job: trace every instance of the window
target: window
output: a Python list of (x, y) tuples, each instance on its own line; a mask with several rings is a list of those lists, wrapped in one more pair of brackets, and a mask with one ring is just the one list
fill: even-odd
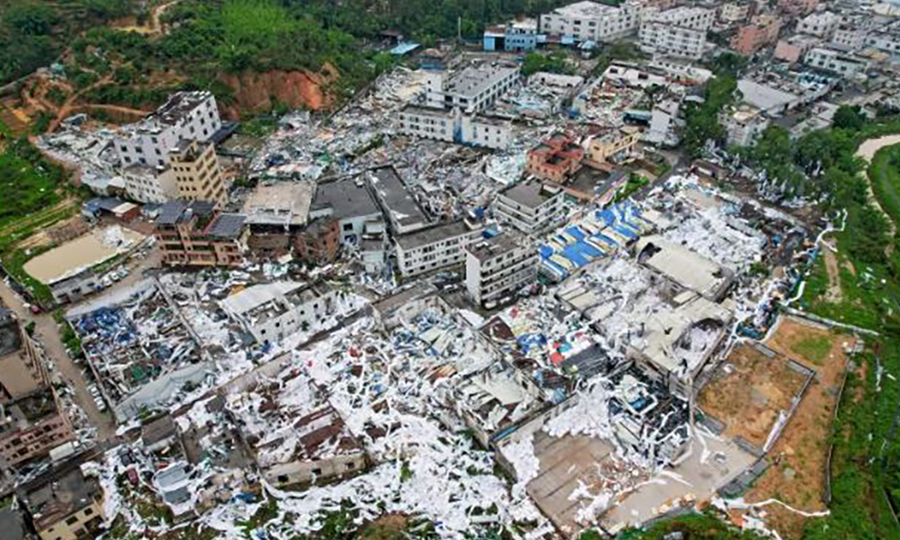
[(345, 225), (344, 223), (342, 230), (345, 231), (351, 231), (353, 230), (353, 226), (352, 223), (346, 223)]
[(93, 514), (93, 510), (92, 508), (88, 508), (84, 511), (84, 515), (87, 516), (89, 516)]
[(72, 525), (78, 522), (79, 520), (77, 516), (72, 516), (67, 519), (66, 519), (65, 523), (68, 525)]
[(288, 483), (289, 479), (287, 475), (280, 475), (277, 477), (277, 481), (282, 484)]
[(317, 468), (312, 470), (312, 474), (317, 475), (317, 476), (322, 474), (322, 470)]

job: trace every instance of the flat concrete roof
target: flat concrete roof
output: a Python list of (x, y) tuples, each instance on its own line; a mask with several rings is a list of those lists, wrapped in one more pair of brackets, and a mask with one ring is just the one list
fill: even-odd
[(457, 237), (473, 231), (463, 220), (435, 225), (407, 234), (395, 237), (395, 240), (398, 246), (405, 250), (411, 250), (423, 246), (447, 239)]
[(249, 195), (243, 206), (243, 212), (247, 217), (247, 222), (251, 224), (282, 225), (304, 225), (307, 221), (312, 199), (315, 189), (314, 184), (305, 181), (291, 182), (286, 181), (268, 185), (260, 185)]
[(95, 229), (84, 235), (35, 257), (24, 265), (24, 270), (30, 275), (47, 286), (76, 275), (83, 271), (128, 251), (144, 240), (146, 236), (137, 232), (115, 225), (100, 229)]

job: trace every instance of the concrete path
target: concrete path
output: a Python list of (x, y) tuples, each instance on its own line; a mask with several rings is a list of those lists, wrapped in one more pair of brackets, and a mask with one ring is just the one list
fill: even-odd
[[(857, 150), (856, 156), (861, 158), (869, 164), (877, 152), (884, 147), (900, 144), (900, 135), (890, 135), (864, 141)], [(889, 235), (893, 237), (897, 231), (897, 225), (890, 216), (884, 210), (874, 193), (872, 186), (872, 181), (865, 172), (867, 180), (867, 191), (870, 204), (880, 212), (887, 220), (889, 227)], [(892, 245), (888, 245), (886, 249), (889, 256)]]

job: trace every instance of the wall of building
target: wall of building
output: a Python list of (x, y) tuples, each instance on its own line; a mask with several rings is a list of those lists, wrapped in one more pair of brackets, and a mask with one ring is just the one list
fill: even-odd
[(43, 540), (81, 540), (94, 537), (93, 531), (97, 531), (102, 523), (103, 517), (102, 501), (90, 501), (90, 503), (62, 519), (56, 523), (38, 531), (38, 536)]
[(279, 488), (292, 485), (308, 484), (314, 481), (352, 474), (365, 470), (367, 466), (367, 459), (364, 452), (355, 453), (308, 461), (297, 461), (276, 465), (265, 470), (264, 475), (269, 483)]

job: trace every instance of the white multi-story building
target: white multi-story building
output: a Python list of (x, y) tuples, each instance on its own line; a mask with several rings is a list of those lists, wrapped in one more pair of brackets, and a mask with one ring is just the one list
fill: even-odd
[(900, 25), (893, 25), (895, 26), (873, 32), (867, 33), (864, 38), (864, 46), (876, 49), (882, 52), (895, 56), (900, 56)]
[(440, 269), (457, 265), (462, 265), (465, 259), (465, 247), (482, 238), (481, 227), (462, 220), (454, 222), (440, 224), (408, 234), (395, 237), (396, 251), (399, 269), (403, 277), (412, 277)]
[(853, 77), (865, 71), (868, 67), (868, 63), (858, 58), (833, 49), (818, 47), (809, 50), (804, 58), (805, 63), (811, 67), (829, 71), (839, 74), (845, 77)]
[(770, 123), (770, 119), (758, 108), (747, 105), (742, 105), (735, 110), (723, 113), (720, 117), (720, 121), (725, 129), (727, 136), (727, 140), (728, 144), (740, 146), (747, 146), (751, 145)]
[(520, 73), (517, 67), (484, 65), (470, 66), (448, 77), (444, 71), (428, 72), (426, 80), (426, 103), (429, 107), (450, 109), (459, 108), (463, 113), (470, 114), (482, 111), (493, 105), (495, 101), (520, 82)]
[(412, 105), (408, 105), (399, 111), (399, 133), (453, 143), (455, 134), (455, 120), (450, 112), (444, 109)]
[(465, 281), (468, 294), (477, 304), (487, 307), (492, 307), (505, 298), (515, 294), (523, 287), (533, 283), (536, 278), (539, 261), (538, 251), (521, 238), (506, 233), (471, 245), (467, 248)]
[(798, 22), (796, 31), (799, 33), (825, 38), (829, 38), (837, 29), (841, 22), (841, 18), (836, 14), (829, 12), (817, 12), (809, 15)]
[(708, 31), (712, 26), (715, 20), (715, 10), (706, 8), (682, 6), (659, 12), (653, 14), (645, 17), (645, 22), (649, 20), (663, 22), (676, 26), (697, 30)]
[(852, 50), (857, 50), (863, 48), (865, 41), (866, 31), (856, 26), (849, 25), (847, 26), (839, 26), (835, 31), (830, 41), (839, 46), (845, 47)]
[(177, 146), (182, 139), (204, 142), (208, 141), (221, 127), (221, 121), (215, 98), (212, 93), (203, 91), (173, 93), (166, 103), (142, 121), (122, 128), (114, 139), (114, 145), (123, 167), (134, 165), (145, 165), (158, 168), (169, 163), (169, 152)]
[(564, 190), (560, 187), (547, 185), (534, 179), (530, 179), (508, 187), (498, 193), (493, 203), (493, 209), (499, 219), (528, 234), (540, 232), (552, 225), (561, 214), (564, 208)]
[(399, 133), (448, 142), (457, 142), (501, 150), (508, 148), (511, 138), (511, 126), (509, 120), (479, 114), (461, 114), (457, 108), (451, 111), (438, 108), (407, 105), (399, 112)]
[(605, 5), (590, 1), (582, 1), (562, 7), (540, 17), (540, 32), (547, 34), (553, 34), (572, 38), (578, 42), (592, 41), (601, 42), (609, 42), (629, 35), (635, 32), (640, 24), (642, 8), (640, 4), (629, 0), (616, 7)]
[(336, 313), (336, 292), (324, 283), (310, 285), (294, 282), (275, 282), (250, 287), (228, 297), (221, 301), (222, 308), (260, 343), (274, 343), (300, 331), (308, 331)]
[(640, 33), (640, 46), (644, 52), (666, 56), (696, 59), (701, 57), (706, 47), (706, 33), (713, 23), (715, 14), (713, 10), (696, 7), (679, 7), (648, 16), (641, 24)]

